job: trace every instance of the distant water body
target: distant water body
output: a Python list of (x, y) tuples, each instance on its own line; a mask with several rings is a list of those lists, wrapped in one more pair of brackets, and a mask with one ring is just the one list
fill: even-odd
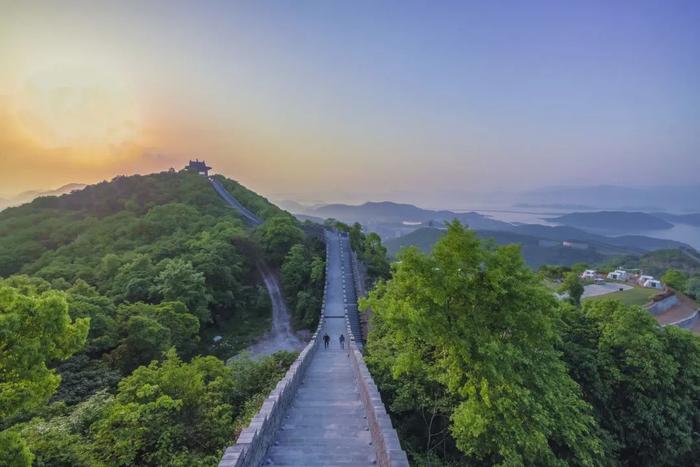
[(678, 241), (685, 243), (700, 251), (700, 227), (683, 224), (675, 224), (671, 229), (648, 231), (641, 231), (636, 234), (652, 237)]
[[(493, 209), (483, 210), (475, 209), (474, 212), (487, 216), (495, 220), (517, 224), (536, 224), (553, 226), (558, 224), (550, 222), (546, 219), (548, 218), (570, 213), (570, 211), (537, 209), (533, 208), (518, 210), (512, 208), (504, 209)], [(584, 229), (599, 234), (614, 237), (625, 235), (639, 235), (682, 242), (688, 244), (700, 252), (700, 227), (683, 224), (675, 224), (672, 228), (663, 230), (641, 231), (624, 231), (626, 232)]]

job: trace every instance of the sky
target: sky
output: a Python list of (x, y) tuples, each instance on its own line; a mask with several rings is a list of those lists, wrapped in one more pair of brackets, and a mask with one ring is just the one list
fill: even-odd
[(0, 1), (0, 186), (0, 198), (28, 189), (53, 188), (72, 182), (92, 183), (121, 174), (144, 173), (182, 167), (190, 157), (204, 159), (216, 170), (267, 196), (336, 201), (403, 193), (519, 191), (547, 186), (608, 184), (636, 186), (698, 183), (700, 168), (700, 2), (694, 1), (365, 1), (137, 1)]

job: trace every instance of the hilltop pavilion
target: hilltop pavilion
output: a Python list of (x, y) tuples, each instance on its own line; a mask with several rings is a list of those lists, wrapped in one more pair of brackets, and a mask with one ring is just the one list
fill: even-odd
[(207, 166), (204, 160), (202, 161), (195, 159), (194, 161), (190, 160), (188, 165), (185, 168), (190, 171), (195, 172), (201, 175), (208, 176), (208, 171), (211, 170), (211, 167)]

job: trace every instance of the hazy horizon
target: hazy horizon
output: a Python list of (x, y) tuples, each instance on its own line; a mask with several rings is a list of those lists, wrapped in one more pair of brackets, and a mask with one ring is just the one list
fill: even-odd
[(270, 197), (292, 192), (304, 197), (343, 194), (383, 193), (518, 192), (559, 185), (681, 186), (695, 183), (700, 167), (700, 5), (695, 2), (587, 2), (578, 4), (542, 1), (506, 5), (489, 2), (361, 2), (350, 5), (337, 2), (254, 3), (250, 2), (118, 2), (28, 2), (5, 3), (0, 26), (0, 196), (73, 182), (92, 183), (120, 174), (143, 173), (182, 167), (189, 158), (203, 158), (219, 171)]
[[(546, 186), (520, 191), (483, 191), (479, 192), (462, 190), (421, 192), (417, 191), (353, 192), (334, 191), (323, 193), (268, 193), (251, 186), (246, 186), (276, 203), (286, 207), (292, 203), (299, 204), (307, 209), (322, 205), (333, 204), (359, 205), (370, 202), (387, 202), (410, 204), (426, 209), (463, 211), (468, 210), (487, 210), (511, 208), (517, 210), (526, 211), (530, 208), (546, 208), (567, 212), (579, 210), (617, 210), (660, 211), (680, 213), (700, 212), (700, 183), (694, 185), (670, 186), (573, 185), (569, 186)], [(0, 211), (4, 203), (20, 200), (23, 204), (34, 197), (22, 198), (28, 195), (50, 193), (72, 185), (90, 185), (79, 181), (58, 186), (36, 187), (16, 193), (0, 193)], [(582, 192), (587, 196), (584, 200), (575, 197)], [(599, 195), (588, 197), (589, 192)], [(609, 196), (612, 191), (618, 196)], [(114, 177), (129, 174), (115, 174)], [(659, 204), (653, 205), (655, 199)], [(517, 206), (521, 204), (532, 206)]]

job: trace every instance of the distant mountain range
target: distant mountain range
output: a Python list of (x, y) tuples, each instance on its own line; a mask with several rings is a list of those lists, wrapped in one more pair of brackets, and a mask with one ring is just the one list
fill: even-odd
[(441, 226), (444, 222), (457, 219), (475, 229), (500, 229), (507, 228), (510, 224), (492, 219), (488, 217), (474, 212), (460, 213), (444, 210), (432, 210), (420, 208), (410, 204), (404, 204), (384, 201), (386, 202), (368, 202), (361, 205), (332, 204), (304, 210), (303, 214), (320, 218), (333, 218), (348, 223), (359, 222), (363, 224), (372, 224), (383, 223), (388, 224), (435, 223)]
[(578, 262), (594, 264), (612, 256), (639, 255), (649, 251), (664, 249), (688, 249), (688, 245), (677, 241), (638, 235), (605, 236), (595, 230), (620, 230), (620, 233), (671, 228), (671, 221), (697, 222), (700, 215), (668, 215), (613, 211), (593, 212), (579, 212), (546, 219), (551, 222), (564, 224), (555, 226), (538, 224), (514, 224), (493, 219), (475, 212), (462, 213), (445, 210), (429, 210), (406, 204), (390, 202), (368, 202), (360, 205), (334, 204), (304, 208), (300, 218), (319, 222), (329, 217), (347, 223), (359, 222), (368, 230), (375, 231), (381, 235), (390, 254), (394, 255), (403, 247), (412, 245), (426, 251), (444, 234), (444, 223), (456, 219), (472, 228), (480, 237), (493, 239), (498, 244), (517, 243), (521, 245), (523, 256), (529, 265), (536, 268), (543, 264), (572, 264)]
[(660, 230), (673, 228), (673, 224), (658, 216), (641, 212), (607, 211), (599, 212), (576, 212), (552, 218), (547, 218), (548, 221), (578, 228), (626, 232), (635, 230), (639, 231)]
[[(566, 247), (560, 242), (546, 242), (539, 238), (512, 232), (498, 231), (485, 231), (475, 231), (480, 238), (493, 240), (500, 245), (518, 243), (521, 247), (521, 251), (526, 262), (531, 268), (536, 269), (545, 264), (553, 264), (570, 265), (580, 262), (591, 264), (595, 264), (604, 260), (608, 256), (593, 248), (576, 248)], [(389, 254), (394, 257), (403, 247), (414, 246), (425, 252), (429, 252), (434, 244), (444, 235), (445, 229), (428, 228), (419, 229), (405, 236), (388, 240), (384, 242)], [(622, 254), (630, 250), (622, 249), (618, 253)]]
[(78, 183), (69, 183), (56, 189), (41, 191), (43, 190), (36, 190), (26, 191), (19, 194), (8, 199), (0, 199), (0, 209), (4, 209), (8, 207), (18, 206), (32, 201), (37, 198), (45, 196), (59, 196), (65, 194), (71, 193), (71, 192), (84, 189), (87, 185)]
[[(545, 264), (557, 264), (569, 266), (579, 262), (595, 265), (613, 258), (625, 258), (631, 265), (640, 258), (670, 257), (677, 258), (671, 262), (665, 261), (664, 272), (671, 264), (677, 268), (694, 257), (682, 243), (634, 236), (611, 238), (596, 236), (590, 237), (588, 242), (565, 246), (564, 241), (558, 241), (557, 238), (571, 238), (577, 231), (567, 227), (553, 228), (549, 231), (540, 229), (530, 229), (525, 227), (548, 227), (544, 226), (518, 226), (519, 232), (489, 231), (476, 231), (477, 235), (484, 239), (490, 239), (500, 245), (516, 243), (520, 245), (523, 256), (529, 266), (536, 269)], [(429, 252), (434, 244), (445, 234), (446, 229), (426, 227), (421, 228), (401, 237), (390, 239), (385, 242), (389, 255), (394, 257), (402, 248), (413, 246), (425, 252)], [(544, 232), (549, 238), (536, 236)], [(600, 243), (601, 238), (606, 242), (612, 241), (614, 243)], [(535, 235), (529, 235), (522, 232), (531, 232)], [(630, 243), (637, 246), (631, 248)]]

